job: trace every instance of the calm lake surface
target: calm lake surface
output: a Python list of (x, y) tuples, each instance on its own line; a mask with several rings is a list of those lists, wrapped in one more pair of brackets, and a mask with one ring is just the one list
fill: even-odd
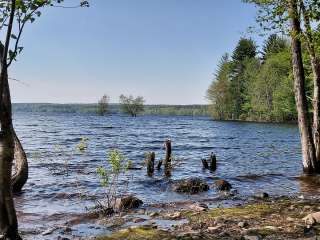
[[(103, 193), (96, 172), (97, 167), (106, 164), (107, 152), (113, 148), (119, 149), (137, 166), (142, 164), (146, 152), (155, 151), (157, 161), (164, 156), (163, 141), (168, 138), (172, 139), (173, 154), (178, 163), (173, 172), (171, 179), (164, 178), (162, 172), (157, 172), (153, 178), (147, 177), (145, 169), (130, 171), (121, 180), (121, 192), (132, 192), (147, 204), (214, 198), (220, 195), (212, 188), (208, 193), (191, 196), (173, 193), (169, 187), (173, 181), (190, 177), (199, 177), (211, 184), (218, 178), (227, 179), (242, 198), (246, 198), (257, 192), (265, 191), (274, 196), (285, 195), (311, 194), (319, 190), (297, 180), (302, 170), (298, 128), (294, 125), (229, 122), (219, 122), (203, 117), (173, 117), (143, 116), (135, 118), (120, 116), (107, 116), (103, 117), (80, 114), (34, 113), (15, 112), (14, 119), (16, 129), (29, 158), (30, 170), (29, 180), (22, 195), (15, 197), (21, 230), (30, 235), (35, 234), (28, 239), (51, 239), (50, 236), (35, 236), (51, 227), (64, 223), (86, 212), (86, 207), (94, 206), (94, 199), (102, 199)], [(74, 234), (80, 236), (94, 235), (107, 232), (106, 228), (81, 224), (73, 227)], [(212, 151), (218, 156), (218, 170), (214, 173), (202, 170), (201, 158), (208, 157)], [(84, 154), (75, 149), (82, 137), (89, 137), (88, 148)]]

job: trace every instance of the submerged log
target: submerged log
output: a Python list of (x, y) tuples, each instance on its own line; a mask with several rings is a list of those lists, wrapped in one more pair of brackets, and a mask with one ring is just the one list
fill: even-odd
[(16, 193), (20, 192), (27, 181), (28, 179), (28, 163), (26, 155), (21, 143), (14, 130), (14, 152), (15, 172), (12, 177), (12, 190), (15, 194)]
[(164, 160), (165, 176), (169, 177), (170, 175), (171, 177), (171, 171), (172, 167), (171, 162), (172, 158), (171, 157), (172, 152), (171, 141), (170, 139), (167, 139), (165, 142), (166, 155)]
[(155, 154), (154, 152), (153, 152), (149, 153), (148, 152), (147, 159), (147, 172), (148, 176), (152, 177), (151, 176), (153, 175), (154, 171)]

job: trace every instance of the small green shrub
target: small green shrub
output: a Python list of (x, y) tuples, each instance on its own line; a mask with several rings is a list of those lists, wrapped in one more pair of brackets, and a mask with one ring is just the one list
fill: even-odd
[(103, 188), (105, 188), (105, 200), (106, 200), (105, 204), (98, 203), (99, 207), (113, 208), (118, 194), (119, 177), (123, 174), (128, 170), (132, 164), (132, 161), (126, 159), (126, 158), (118, 149), (113, 149), (108, 153), (107, 162), (107, 166), (101, 166), (97, 168), (97, 173), (100, 179), (100, 183)]

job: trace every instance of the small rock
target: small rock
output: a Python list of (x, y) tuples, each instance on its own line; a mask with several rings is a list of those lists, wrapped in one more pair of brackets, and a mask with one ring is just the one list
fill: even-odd
[(219, 225), (218, 226), (212, 227), (208, 227), (208, 231), (213, 232), (221, 228), (223, 226)]
[(181, 218), (181, 212), (175, 212), (171, 214), (170, 213), (169, 218), (173, 220)]
[(311, 206), (307, 205), (303, 207), (303, 210), (306, 211), (311, 210)]
[(287, 217), (286, 220), (290, 222), (294, 222), (295, 220), (295, 219), (291, 217)]
[(128, 195), (130, 196), (126, 196), (119, 198), (116, 199), (115, 208), (116, 209), (122, 211), (120, 210), (124, 210), (136, 208), (140, 207), (143, 203), (141, 200), (136, 197), (132, 195)]
[(262, 239), (258, 236), (250, 235), (245, 235), (245, 237), (244, 235), (242, 239), (245, 240), (258, 240)]
[(273, 231), (277, 230), (277, 227), (271, 226), (265, 226), (264, 229), (265, 229)]
[(65, 226), (63, 230), (63, 231), (67, 233), (72, 232), (72, 228), (68, 226)]
[(133, 224), (134, 223), (138, 223), (146, 221), (146, 219), (140, 218), (136, 218), (132, 219)]
[(249, 224), (248, 223), (244, 221), (245, 222), (239, 222), (238, 225), (240, 228), (244, 228), (248, 226)]
[(304, 220), (306, 225), (313, 225), (317, 223), (320, 223), (320, 212), (317, 212), (309, 214), (307, 216), (302, 219)]
[(232, 186), (230, 183), (225, 180), (216, 180), (214, 184), (216, 189), (220, 191), (231, 191), (229, 190), (233, 187)]
[(190, 205), (189, 208), (195, 211), (199, 211), (199, 212), (208, 210), (208, 206), (206, 204), (202, 203), (197, 203)]
[(56, 229), (57, 231), (57, 227), (53, 227), (55, 228), (50, 228), (41, 233), (43, 236), (52, 234)]
[(269, 198), (269, 194), (265, 192), (261, 192), (263, 193), (257, 193), (253, 196), (256, 198), (260, 199), (264, 199)]
[(150, 217), (154, 217), (159, 216), (159, 213), (157, 212), (153, 212), (149, 214)]

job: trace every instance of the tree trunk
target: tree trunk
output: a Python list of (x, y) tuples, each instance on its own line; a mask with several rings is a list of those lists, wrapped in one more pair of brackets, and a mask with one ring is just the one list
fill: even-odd
[(312, 133), (312, 130), (308, 114), (308, 109), (307, 100), (305, 92), (305, 75), (303, 66), (301, 46), (301, 41), (298, 37), (301, 33), (300, 21), (297, 8), (297, 0), (288, 0), (288, 5), (289, 16), (291, 24), (291, 41), (292, 59), (294, 79), (294, 88), (296, 104), (298, 116), (298, 122), (301, 139), (302, 154), (303, 160), (303, 168), (304, 172), (309, 173), (320, 173), (319, 165), (316, 158), (315, 149)]
[[(14, 193), (16, 193), (20, 192), (27, 181), (28, 177), (28, 164), (26, 155), (22, 145), (14, 130), (13, 129), (14, 145), (14, 163), (15, 171), (12, 177), (12, 189)], [(4, 47), (2, 43), (0, 43), (0, 57), (1, 59), (4, 53)], [(9, 84), (7, 84), (4, 90), (10, 94)], [(8, 82), (8, 74), (6, 74), (5, 77), (5, 81)]]
[(1, 61), (0, 84), (0, 123), (1, 127), (0, 136), (0, 231), (1, 239), (8, 240), (19, 240), (21, 239), (18, 233), (18, 225), (12, 193), (11, 177), (12, 171), (12, 164), (14, 156), (14, 132), (12, 122), (12, 117), (11, 100), (8, 79), (8, 70), (7, 59), (15, 13), (16, 7), (16, 0), (12, 0), (11, 3), (10, 15), (8, 24), (5, 44), (2, 51), (0, 53)]
[(14, 155), (15, 169), (16, 169), (14, 174), (12, 177), (12, 189), (14, 193), (16, 193), (20, 192), (27, 181), (28, 179), (28, 163), (26, 155), (21, 143), (14, 130)]
[(304, 20), (305, 34), (308, 52), (310, 57), (313, 76), (313, 83), (314, 87), (313, 98), (313, 133), (316, 155), (317, 161), (320, 162), (320, 61), (316, 54), (315, 47), (315, 42), (312, 33), (310, 18), (303, 1), (301, 1), (300, 4)]
[(2, 235), (2, 238), (6, 240), (16, 240), (21, 239), (18, 234), (18, 224), (13, 200), (12, 191), (11, 179), (12, 169), (12, 164), (14, 156), (14, 132), (12, 124), (11, 103), (10, 92), (5, 89), (9, 89), (8, 82), (6, 77), (7, 73), (7, 69), (2, 67), (1, 72), (0, 79), (1, 93), (2, 91), (0, 105), (0, 121), (1, 125), (0, 140), (0, 235)]

